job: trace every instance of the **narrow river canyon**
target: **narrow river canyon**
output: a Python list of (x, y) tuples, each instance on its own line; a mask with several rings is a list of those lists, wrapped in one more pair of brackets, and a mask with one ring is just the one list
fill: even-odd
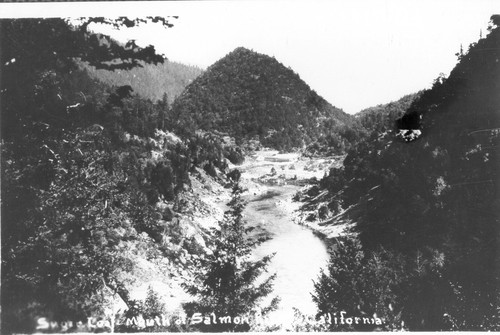
[[(269, 275), (276, 274), (272, 293), (260, 305), (265, 306), (276, 296), (280, 298), (279, 309), (269, 314), (265, 325), (277, 325), (284, 331), (292, 324), (294, 317), (294, 307), (304, 314), (314, 316), (317, 311), (311, 295), (314, 289), (313, 281), (317, 280), (321, 270), (327, 266), (329, 257), (327, 245), (312, 229), (299, 224), (297, 218), (301, 203), (291, 200), (294, 196), (307, 182), (306, 180), (314, 177), (321, 179), (334, 160), (321, 158), (311, 159), (303, 158), (297, 153), (280, 154), (277, 150), (260, 150), (247, 157), (242, 165), (231, 166), (231, 169), (237, 169), (241, 172), (240, 185), (243, 189), (242, 198), (245, 204), (243, 216), (247, 226), (254, 228), (250, 234), (250, 238), (265, 237), (267, 241), (255, 246), (252, 256), (255, 260), (271, 254), (275, 254), (269, 265), (268, 270), (260, 279), (264, 280)], [(203, 202), (213, 210), (195, 218), (200, 226), (210, 227), (216, 226), (218, 221), (222, 219), (222, 213), (228, 209), (227, 204), (231, 197), (231, 190), (211, 182), (209, 191), (196, 181), (195, 187)], [(158, 292), (175, 292), (168, 299), (170, 312), (175, 313), (181, 310), (182, 304), (194, 300), (181, 287), (181, 282), (175, 282), (174, 286), (169, 287), (157, 280), (149, 279), (133, 292), (133, 298), (141, 300), (146, 298), (147, 290), (150, 285)]]

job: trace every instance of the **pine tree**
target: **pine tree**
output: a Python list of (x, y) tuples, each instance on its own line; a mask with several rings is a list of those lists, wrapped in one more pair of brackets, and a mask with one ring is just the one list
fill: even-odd
[(249, 231), (246, 227), (242, 215), (244, 205), (240, 197), (242, 191), (237, 183), (233, 189), (233, 199), (227, 204), (230, 208), (225, 214), (225, 218), (220, 224), (220, 230), (214, 229), (214, 238), (213, 253), (201, 259), (198, 265), (199, 271), (194, 281), (185, 287), (187, 292), (197, 297), (197, 301), (189, 303), (184, 306), (187, 314), (200, 313), (205, 317), (209, 317), (212, 321), (214, 314), (216, 322), (209, 325), (203, 323), (199, 324), (201, 331), (242, 331), (249, 330), (251, 325), (247, 324), (227, 323), (219, 323), (219, 317), (230, 316), (232, 321), (236, 317), (240, 318), (247, 317), (252, 321), (251, 312), (258, 312), (263, 315), (277, 308), (279, 300), (276, 296), (264, 309), (259, 305), (264, 297), (268, 296), (272, 290), (275, 273), (264, 280), (259, 280), (274, 255), (268, 255), (257, 261), (251, 260), (252, 249), (263, 240), (253, 241), (246, 236)]
[(159, 108), (158, 113), (158, 123), (157, 127), (162, 130), (166, 129), (165, 128), (165, 118), (167, 114), (168, 116), (169, 109), (168, 96), (166, 92), (163, 95), (162, 100), (158, 101)]

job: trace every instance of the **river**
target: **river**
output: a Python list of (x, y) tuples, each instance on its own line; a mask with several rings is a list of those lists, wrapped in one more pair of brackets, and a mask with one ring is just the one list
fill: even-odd
[[(293, 211), (297, 208), (298, 204), (292, 202), (292, 197), (301, 187), (288, 184), (277, 185), (256, 181), (257, 177), (270, 172), (271, 167), (287, 178), (291, 175), (301, 177), (308, 176), (312, 173), (304, 172), (296, 156), (285, 155), (281, 157), (276, 153), (270, 152), (260, 156), (241, 167), (243, 183), (250, 187), (244, 198), (248, 203), (243, 213), (248, 225), (256, 227), (270, 239), (255, 248), (254, 257), (258, 258), (275, 253), (268, 270), (270, 274), (277, 273), (274, 283), (274, 296), (281, 297), (279, 309), (270, 316), (272, 320), (285, 325), (290, 324), (293, 318), (293, 307), (297, 308), (304, 314), (312, 315), (316, 314), (316, 307), (312, 300), (311, 294), (314, 288), (313, 283), (317, 278), (321, 269), (326, 267), (328, 260), (328, 253), (326, 244), (308, 228), (299, 225), (293, 221)], [(252, 190), (252, 183), (258, 184), (256, 192)], [(288, 168), (293, 164), (293, 169)], [(321, 171), (315, 173), (321, 175)]]

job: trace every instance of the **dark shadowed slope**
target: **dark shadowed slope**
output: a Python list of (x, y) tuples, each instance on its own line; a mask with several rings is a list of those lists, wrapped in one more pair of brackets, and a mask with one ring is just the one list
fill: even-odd
[[(398, 327), (403, 326), (413, 330), (498, 330), (499, 320), (498, 309), (500, 281), (499, 255), (500, 237), (499, 157), (500, 135), (500, 15), (492, 16), (492, 24), (488, 36), (471, 45), (466, 53), (458, 55), (458, 63), (448, 78), (439, 78), (431, 89), (423, 92), (396, 123), (400, 130), (399, 134), (391, 132), (359, 144), (345, 159), (343, 169), (335, 169), (320, 183), (330, 191), (332, 209), (341, 205), (346, 211), (334, 220), (344, 219), (356, 222), (356, 231), (362, 247), (353, 243), (352, 256), (361, 249), (365, 256), (355, 259), (344, 259), (345, 264), (334, 263), (331, 271), (344, 267), (348, 274), (341, 285), (324, 277), (318, 288), (318, 300), (323, 308), (331, 307), (329, 302), (321, 297), (333, 292), (332, 300), (341, 305), (357, 305), (355, 298), (345, 302), (334, 293), (353, 291), (348, 297), (362, 296), (363, 311), (375, 311)], [(364, 268), (366, 281), (353, 288), (353, 281), (360, 277), (356, 270)], [(384, 292), (368, 298), (364, 291)], [(390, 304), (396, 309), (383, 309)], [(412, 130), (414, 137), (407, 135)]]

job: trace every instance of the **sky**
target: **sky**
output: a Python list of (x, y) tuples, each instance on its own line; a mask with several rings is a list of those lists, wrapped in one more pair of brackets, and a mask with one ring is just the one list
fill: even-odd
[(292, 0), (232, 1), (182, 1), (39, 3), (0, 3), (0, 17), (34, 17), (127, 16), (131, 17), (156, 16), (180, 16), (172, 21), (175, 27), (166, 29), (155, 23), (131, 29), (114, 30), (97, 28), (119, 40), (135, 39), (139, 45), (153, 45), (170, 60), (206, 68), (239, 46), (272, 56), (285, 65), (291, 67), (313, 89), (335, 106), (353, 114), (365, 108), (396, 100), (404, 95), (428, 88), (441, 73), (448, 75), (456, 63), (460, 44), (466, 51), (469, 44), (478, 41), (481, 29), (484, 38), (490, 15), (500, 13), (500, 1), (496, 0), (422, 0), (418, 1), (398, 0), (358, 0), (348, 1)]

